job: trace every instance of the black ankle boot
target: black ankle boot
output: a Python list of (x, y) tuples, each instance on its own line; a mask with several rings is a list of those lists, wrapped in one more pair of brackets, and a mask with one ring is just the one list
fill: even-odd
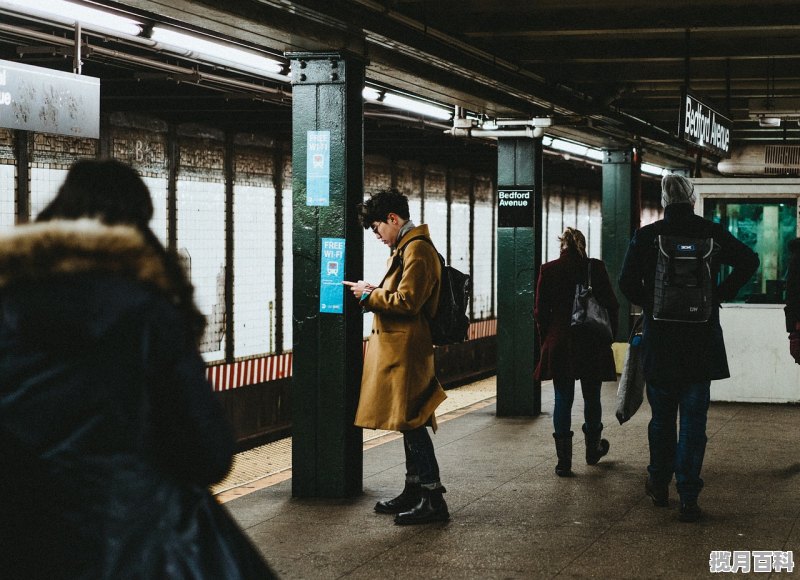
[(568, 435), (564, 435), (560, 436), (554, 432), (553, 436), (555, 441), (558, 462), (555, 468), (555, 473), (560, 477), (564, 477), (573, 475), (571, 470), (572, 460), (572, 451), (573, 433), (571, 430)]
[(589, 465), (596, 465), (602, 457), (606, 455), (610, 448), (610, 444), (607, 440), (600, 437), (602, 430), (602, 425), (599, 431), (592, 432), (588, 432), (584, 424), (583, 429), (585, 435), (586, 447), (586, 463)]
[(425, 488), (421, 488), (422, 496), (418, 504), (408, 511), (398, 514), (395, 518), (394, 522), (398, 525), (408, 525), (423, 524), (440, 521), (448, 521), (450, 517), (447, 506), (443, 496), (446, 491), (444, 487), (433, 490), (430, 490)]
[(422, 495), (420, 484), (417, 482), (406, 482), (403, 490), (397, 497), (387, 500), (378, 501), (373, 509), (378, 513), (391, 514), (397, 514), (411, 509), (420, 502)]

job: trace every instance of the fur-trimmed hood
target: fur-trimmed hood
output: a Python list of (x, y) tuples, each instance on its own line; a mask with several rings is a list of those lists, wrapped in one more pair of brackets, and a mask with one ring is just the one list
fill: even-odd
[(136, 229), (126, 226), (108, 226), (91, 219), (59, 220), (19, 226), (0, 236), (0, 300), (4, 330), (18, 337), (42, 344), (56, 344), (62, 347), (77, 346), (101, 337), (126, 314), (138, 309), (156, 294), (163, 294), (171, 302), (175, 303), (175, 293), (163, 260)]
[(0, 235), (0, 289), (17, 283), (46, 282), (52, 278), (66, 275), (93, 272), (114, 273), (156, 286), (167, 292), (171, 289), (164, 265), (154, 249), (147, 245), (141, 234), (134, 228), (127, 226), (107, 226), (96, 220), (82, 219), (78, 220), (57, 220), (18, 226), (8, 233)]

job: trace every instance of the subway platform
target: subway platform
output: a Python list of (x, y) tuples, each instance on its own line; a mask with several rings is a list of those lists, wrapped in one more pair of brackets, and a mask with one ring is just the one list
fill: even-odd
[(421, 526), (395, 526), (391, 516), (374, 513), (375, 501), (395, 495), (401, 489), (404, 476), (402, 440), (392, 434), (379, 434), (365, 443), (363, 495), (349, 499), (292, 499), (289, 469), (223, 491), (218, 495), (282, 579), (362, 578), (367, 579), (694, 578), (731, 576), (724, 571), (737, 566), (738, 575), (776, 578), (800, 576), (800, 568), (790, 571), (794, 558), (800, 558), (800, 406), (712, 403), (709, 415), (707, 449), (703, 473), (706, 485), (699, 502), (705, 514), (698, 524), (677, 521), (679, 504), (673, 483), (669, 508), (655, 508), (643, 492), (648, 460), (647, 428), (650, 412), (647, 402), (630, 422), (620, 426), (614, 416), (616, 383), (603, 384), (604, 436), (611, 441), (611, 452), (596, 466), (585, 465), (583, 439), (578, 435), (583, 416), (579, 393), (573, 409), (573, 428), (576, 432), (572, 478), (556, 478), (552, 425), (553, 391), (547, 382), (542, 387), (542, 415), (534, 418), (497, 418), (491, 395), (446, 414), (434, 440), (452, 521)]

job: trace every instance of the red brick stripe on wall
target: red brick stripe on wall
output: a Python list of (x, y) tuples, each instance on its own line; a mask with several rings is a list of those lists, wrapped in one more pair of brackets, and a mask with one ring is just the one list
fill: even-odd
[[(292, 376), (292, 369), (293, 353), (284, 353), (277, 355), (273, 355), (240, 361), (229, 364), (217, 364), (206, 367), (206, 378), (211, 384), (214, 391), (225, 391), (244, 386), (277, 380)], [(496, 319), (473, 322), (468, 331), (468, 340), (473, 340), (490, 336), (496, 335), (497, 327)], [(364, 340), (363, 344), (362, 353), (366, 354), (368, 341)]]

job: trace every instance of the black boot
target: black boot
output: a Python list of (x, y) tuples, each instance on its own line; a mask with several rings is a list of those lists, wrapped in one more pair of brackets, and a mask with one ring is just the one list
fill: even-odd
[(446, 491), (444, 487), (432, 490), (425, 488), (421, 488), (422, 497), (418, 504), (408, 511), (398, 514), (395, 518), (395, 524), (400, 525), (408, 525), (423, 524), (440, 521), (448, 521), (450, 517), (447, 506), (443, 496)]
[(600, 437), (602, 430), (602, 425), (599, 430), (592, 432), (587, 431), (586, 425), (584, 425), (583, 430), (585, 435), (586, 447), (586, 463), (589, 465), (594, 465), (598, 463), (600, 459), (608, 453), (610, 446), (609, 442), (607, 440)]
[(572, 460), (572, 451), (573, 433), (571, 430), (568, 435), (564, 435), (560, 436), (554, 432), (553, 436), (555, 441), (558, 462), (555, 468), (555, 473), (560, 477), (564, 477), (573, 475), (571, 470)]
[(407, 481), (402, 492), (396, 497), (392, 499), (379, 501), (375, 505), (374, 510), (379, 513), (390, 514), (397, 514), (411, 509), (420, 502), (422, 495), (420, 484), (417, 482), (409, 482)]

